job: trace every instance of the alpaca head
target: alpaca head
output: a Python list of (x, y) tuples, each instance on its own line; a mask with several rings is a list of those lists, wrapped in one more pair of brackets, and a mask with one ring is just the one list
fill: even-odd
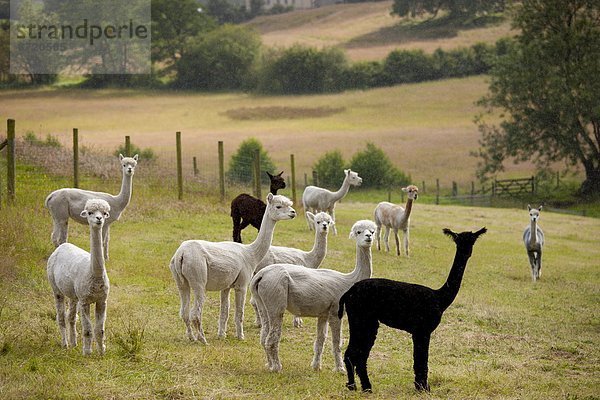
[(349, 238), (354, 238), (356, 241), (358, 246), (365, 248), (367, 247), (371, 247), (376, 229), (376, 225), (373, 221), (367, 220), (360, 220), (353, 225), (350, 233)]
[(137, 154), (132, 157), (125, 157), (121, 154), (119, 154), (119, 159), (121, 163), (122, 167), (123, 173), (128, 176), (132, 176), (133, 175), (135, 171), (135, 167), (137, 166), (138, 156)]
[(530, 217), (530, 221), (535, 222), (539, 219), (540, 213), (542, 209), (542, 208), (541, 204), (540, 207), (536, 209), (537, 208), (532, 208), (529, 204), (528, 207)]
[(292, 207), (292, 201), (286, 197), (281, 195), (273, 195), (272, 193), (268, 193), (266, 200), (267, 206), (266, 211), (272, 219), (276, 221), (289, 219), (293, 219), (296, 215), (296, 211)]
[(456, 244), (458, 249), (467, 253), (468, 256), (470, 257), (472, 250), (474, 244), (479, 237), (480, 236), (487, 232), (487, 229), (484, 227), (479, 230), (475, 232), (466, 231), (460, 233), (456, 233), (451, 230), (447, 228), (443, 229), (444, 234), (452, 238)]
[(277, 175), (273, 175), (267, 171), (268, 172), (266, 172), (270, 179), (270, 185), (271, 193), (275, 193), (280, 189), (284, 189), (286, 186), (284, 179), (282, 175), (284, 171), (282, 171), (278, 174)]
[(330, 226), (334, 224), (334, 222), (329, 214), (324, 212), (320, 212), (315, 215), (308, 211), (307, 210), (306, 215), (315, 225), (315, 230), (321, 234), (327, 235), (329, 231)]
[(109, 218), (110, 205), (104, 200), (100, 199), (89, 199), (86, 203), (83, 211), (80, 213), (81, 217), (86, 218), (89, 225), (93, 228), (101, 229), (106, 219)]
[(401, 189), (403, 192), (407, 193), (407, 195), (408, 199), (412, 200), (416, 200), (418, 197), (418, 187), (414, 185), (410, 185), (406, 187)]
[(359, 176), (357, 172), (354, 172), (349, 169), (345, 169), (344, 172), (348, 181), (350, 185), (355, 186), (360, 186), (362, 183), (362, 178), (360, 177)]

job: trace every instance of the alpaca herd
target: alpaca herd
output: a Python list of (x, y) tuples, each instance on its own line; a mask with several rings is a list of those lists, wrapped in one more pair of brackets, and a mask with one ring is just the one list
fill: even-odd
[[(171, 258), (169, 266), (180, 297), (180, 314), (189, 340), (207, 343), (202, 324), (202, 315), (207, 291), (221, 291), (218, 337), (226, 337), (231, 288), (235, 293), (235, 322), (237, 339), (244, 339), (243, 319), (247, 290), (251, 291), (251, 298), (269, 371), (282, 371), (279, 354), (284, 314), (286, 310), (294, 315), (294, 327), (302, 327), (301, 317), (317, 317), (317, 329), (311, 368), (321, 370), (324, 344), (330, 327), (335, 371), (348, 373), (347, 389), (356, 390), (355, 372), (359, 377), (363, 391), (370, 392), (372, 388), (367, 372), (367, 362), (380, 323), (412, 334), (415, 389), (428, 391), (428, 361), (430, 337), (439, 324), (443, 314), (457, 296), (467, 262), (478, 238), (486, 232), (486, 227), (474, 232), (455, 233), (449, 229), (442, 230), (456, 243), (456, 255), (445, 284), (436, 290), (421, 285), (370, 277), (373, 273), (372, 244), (376, 240), (379, 251), (381, 230), (386, 229), (384, 240), (387, 252), (390, 231), (394, 232), (397, 256), (402, 253), (397, 231), (403, 230), (403, 252), (409, 257), (409, 234), (411, 209), (418, 196), (418, 187), (411, 185), (402, 189), (409, 196), (405, 207), (386, 202), (379, 203), (373, 213), (374, 221), (361, 219), (354, 223), (348, 236), (355, 241), (356, 255), (353, 271), (346, 273), (320, 267), (327, 254), (328, 231), (337, 233), (334, 212), (335, 204), (347, 194), (350, 186), (359, 186), (363, 181), (355, 171), (344, 170), (345, 180), (337, 192), (309, 185), (301, 196), (308, 227), (316, 233), (311, 251), (272, 245), (276, 223), (297, 217), (290, 199), (276, 193), (287, 186), (280, 174), (274, 176), (267, 172), (271, 181), (271, 191), (266, 197), (266, 202), (243, 193), (232, 201), (233, 241), (217, 242), (202, 240), (187, 240), (182, 242)], [(53, 219), (52, 242), (56, 247), (47, 262), (47, 274), (54, 296), (62, 347), (77, 347), (76, 319), (79, 312), (82, 325), (83, 355), (91, 354), (94, 340), (100, 355), (105, 353), (105, 326), (107, 303), (110, 286), (105, 264), (108, 257), (109, 226), (118, 220), (131, 200), (132, 180), (139, 157), (119, 157), (123, 176), (119, 195), (68, 188), (55, 190), (44, 201)], [(537, 223), (542, 206), (535, 210), (529, 207), (530, 225), (522, 234), (535, 282), (541, 274), (541, 258), (544, 236)], [(90, 253), (67, 242), (69, 218), (89, 225)], [(251, 244), (242, 244), (241, 232), (248, 224), (258, 228), (258, 235)], [(350, 335), (348, 346), (342, 358), (342, 323), (344, 311), (347, 315)], [(93, 329), (89, 309), (95, 304), (95, 325)]]

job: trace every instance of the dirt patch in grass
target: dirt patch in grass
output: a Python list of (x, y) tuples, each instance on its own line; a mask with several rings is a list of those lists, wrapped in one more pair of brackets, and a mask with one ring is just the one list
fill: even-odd
[(268, 120), (291, 119), (318, 118), (327, 117), (345, 111), (345, 107), (299, 107), (277, 106), (270, 106), (268, 107), (244, 107), (228, 110), (223, 114), (234, 120)]

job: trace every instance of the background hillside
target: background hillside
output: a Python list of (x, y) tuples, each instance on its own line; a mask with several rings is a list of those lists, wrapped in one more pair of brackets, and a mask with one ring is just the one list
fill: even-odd
[(260, 16), (250, 21), (248, 25), (258, 29), (265, 45), (287, 47), (295, 43), (319, 47), (328, 46), (341, 46), (345, 49), (349, 58), (353, 60), (382, 60), (392, 49), (421, 49), (427, 52), (432, 52), (439, 47), (446, 50), (462, 47), (469, 47), (478, 42), (493, 43), (498, 39), (512, 34), (509, 20), (489, 18), (470, 23), (442, 20), (430, 20), (423, 24), (424, 18), (414, 19), (399, 18), (390, 14), (392, 1), (332, 5), (308, 10), (300, 10), (278, 15)]

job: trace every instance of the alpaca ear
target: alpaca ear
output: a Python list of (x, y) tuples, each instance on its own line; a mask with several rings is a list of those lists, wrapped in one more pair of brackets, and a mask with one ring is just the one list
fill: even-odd
[(285, 171), (282, 171), (276, 176), (281, 177), (284, 172)]
[(134, 160), (137, 161), (138, 161), (138, 154), (135, 154), (133, 157)]
[(83, 210), (82, 212), (81, 210), (80, 216), (83, 218), (87, 218), (88, 214), (88, 211), (87, 210)]
[(351, 230), (349, 235), (349, 239), (351, 239), (355, 237), (356, 236), (354, 231), (352, 230)]
[(105, 212), (104, 214), (105, 218), (109, 218), (110, 216), (109, 212)]
[(458, 236), (458, 234), (447, 228), (444, 228), (443, 231), (443, 233), (450, 237), (454, 240), (456, 240)]
[(540, 205), (538, 209), (538, 211), (541, 211), (542, 209), (542, 205)]
[(400, 189), (404, 192), (408, 192), (408, 188), (406, 187)]
[(528, 203), (528, 207), (527, 205), (528, 209), (529, 212), (531, 209), (531, 207)]
[(484, 227), (474, 233), (475, 236), (478, 237), (486, 233), (488, 228)]
[(310, 220), (314, 222), (315, 215), (309, 211), (308, 212), (307, 210), (306, 215)]
[(269, 203), (273, 200), (273, 196), (274, 197), (272, 193), (268, 193), (268, 194), (266, 199), (268, 204)]
[(347, 177), (348, 175), (351, 170), (349, 169), (345, 169), (344, 172)]
[(122, 154), (119, 154), (119, 160), (122, 161), (124, 157)]
[(270, 177), (268, 178), (273, 178), (273, 175), (267, 171), (266, 170), (266, 174)]

